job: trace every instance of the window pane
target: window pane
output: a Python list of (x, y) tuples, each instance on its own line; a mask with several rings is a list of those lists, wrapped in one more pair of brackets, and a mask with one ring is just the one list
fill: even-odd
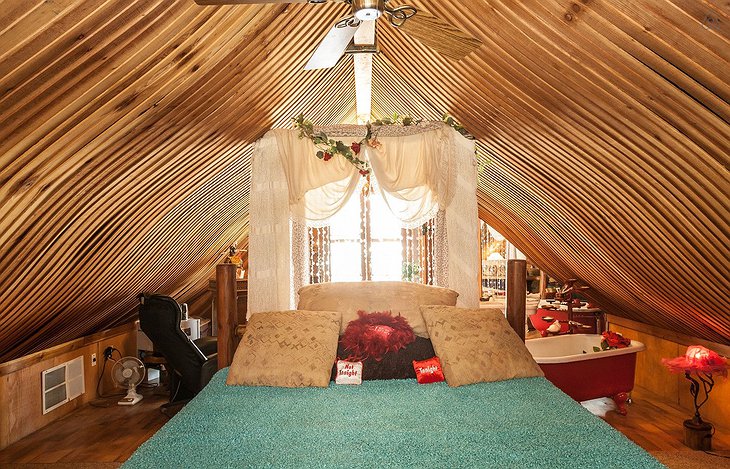
[(379, 192), (373, 192), (370, 197), (371, 217), (371, 238), (374, 240), (399, 240), (402, 238), (400, 221), (393, 215), (382, 196)]
[(383, 281), (400, 281), (402, 276), (402, 245), (401, 241), (376, 242), (374, 241), (371, 248), (372, 261), (371, 265), (372, 271), (372, 280)]
[[(371, 280), (401, 280), (403, 272), (403, 233), (400, 222), (391, 212), (379, 191), (373, 191), (369, 197), (369, 209), (367, 213), (370, 229), (370, 240), (365, 244), (370, 246), (370, 256)], [(361, 281), (362, 238), (361, 223), (362, 210), (361, 206), (360, 187), (342, 210), (331, 219), (329, 227), (329, 242), (323, 249), (329, 251), (327, 257), (329, 261), (332, 281)], [(419, 242), (415, 238), (408, 243), (413, 263), (418, 263), (420, 259)], [(411, 280), (418, 280), (417, 273)]]
[(331, 280), (335, 282), (361, 281), (361, 247), (359, 241), (341, 241), (330, 243), (331, 257), (331, 271), (332, 275)]
[[(331, 218), (330, 235), (332, 240), (361, 240), (361, 223), (360, 198), (357, 191), (348, 201), (344, 207), (335, 215)], [(358, 262), (357, 272), (359, 276), (360, 268)]]
[(507, 242), (502, 235), (482, 221), (480, 221), (481, 236), (482, 280), (482, 298), (500, 299), (504, 300), (506, 288), (507, 248)]

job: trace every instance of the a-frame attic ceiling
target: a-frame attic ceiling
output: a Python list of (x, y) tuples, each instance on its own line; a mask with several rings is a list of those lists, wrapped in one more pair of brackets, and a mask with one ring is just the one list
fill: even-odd
[[(207, 280), (228, 244), (247, 240), (248, 179), (253, 142), (273, 126), (286, 126), (300, 113), (322, 125), (355, 119), (352, 59), (347, 57), (331, 70), (304, 72), (303, 65), (335, 19), (346, 15), (349, 7), (343, 3), (202, 7), (189, 0), (108, 1), (104, 0), (10, 0), (0, 9), (0, 202), (0, 325), (0, 362), (134, 319), (138, 292), (162, 292), (183, 300), (207, 288)], [(459, 26), (484, 44), (460, 63), (447, 59), (385, 24), (379, 26), (380, 54), (374, 59), (373, 106), (375, 117), (395, 112), (433, 120), (449, 112), (478, 138), (480, 215), (553, 276), (581, 278), (593, 287), (591, 295), (613, 314), (730, 345), (729, 151), (730, 9), (727, 2), (690, 0), (497, 0), (435, 1), (413, 0), (411, 4)]]

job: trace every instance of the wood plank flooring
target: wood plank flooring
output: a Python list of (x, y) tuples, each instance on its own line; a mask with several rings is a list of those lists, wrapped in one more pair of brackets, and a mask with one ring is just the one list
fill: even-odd
[[(691, 417), (694, 413), (662, 400), (659, 396), (643, 388), (636, 387), (632, 393), (633, 402), (629, 407), (628, 416), (622, 416), (614, 412), (607, 413), (604, 419), (610, 424), (648, 452), (667, 451), (686, 451), (693, 452), (683, 442), (684, 434), (683, 421)], [(727, 422), (711, 422), (715, 425), (716, 431), (712, 439), (713, 450), (725, 452), (730, 451), (730, 427)]]
[[(0, 467), (13, 463), (50, 464), (85, 464), (91, 468), (93, 463), (120, 463), (129, 458), (136, 448), (154, 434), (169, 419), (159, 411), (159, 406), (166, 401), (168, 395), (148, 389), (143, 391), (145, 398), (138, 405), (129, 407), (117, 406), (112, 399), (106, 408), (87, 406), (45, 428), (38, 431), (19, 441), (0, 452)], [(605, 417), (606, 421), (649, 452), (680, 451), (693, 455), (697, 453), (684, 446), (682, 421), (690, 416), (688, 412), (662, 400), (644, 389), (636, 388), (633, 394), (633, 402), (626, 417), (610, 411)], [(716, 422), (716, 432), (713, 438), (713, 451), (718, 452), (730, 452), (730, 429)], [(715, 458), (714, 469), (730, 466), (730, 459)], [(696, 456), (707, 457), (703, 453)]]
[(118, 397), (98, 402), (109, 407), (96, 407), (89, 405), (18, 441), (0, 452), (0, 467), (8, 463), (99, 463), (122, 462), (129, 458), (136, 448), (149, 438), (169, 420), (158, 408), (168, 400), (168, 394), (163, 390), (145, 389), (140, 391), (144, 396), (143, 400), (135, 406), (117, 406)]

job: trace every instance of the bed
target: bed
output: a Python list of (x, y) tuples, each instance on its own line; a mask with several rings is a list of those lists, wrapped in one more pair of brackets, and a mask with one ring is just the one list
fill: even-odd
[[(462, 311), (458, 308), (439, 306), (421, 308), (425, 329), (430, 333), (436, 353), (444, 362), (444, 373), (449, 381), (424, 385), (413, 379), (366, 380), (359, 386), (338, 385), (330, 381), (329, 371), (323, 381), (305, 384), (314, 387), (230, 386), (225, 383), (241, 379), (241, 369), (259, 384), (269, 383), (267, 375), (281, 362), (270, 349), (262, 351), (267, 365), (255, 372), (255, 354), (244, 348), (260, 339), (269, 346), (278, 340), (300, 349), (318, 335), (313, 326), (299, 323), (283, 327), (285, 317), (299, 322), (310, 316), (322, 319), (335, 337), (335, 346), (340, 329), (340, 316), (333, 313), (305, 311), (272, 313), (252, 319), (230, 368), (221, 369), (201, 392), (125, 462), (124, 468), (195, 467), (271, 467), (294, 468), (319, 467), (486, 467), (657, 468), (665, 466), (543, 378), (514, 372), (512, 357), (527, 353), (522, 343), (508, 354), (489, 355), (495, 366), (477, 365), (481, 349), (472, 351), (462, 344), (450, 344), (458, 353), (467, 373), (459, 376), (456, 369), (457, 361), (450, 360), (443, 339), (451, 340), (459, 325), (447, 318), (480, 317), (479, 324), (492, 321), (509, 328), (500, 311), (486, 320), (483, 311)], [(500, 378), (492, 382), (473, 382), (468, 373), (481, 372), (485, 368), (499, 369), (497, 362), (505, 362), (513, 379)], [(495, 328), (486, 329), (489, 340), (499, 350), (506, 348), (499, 340), (519, 340), (513, 330), (494, 333)], [(479, 342), (472, 322), (458, 336), (473, 344)], [(301, 342), (292, 331), (304, 331)], [(317, 360), (301, 359), (300, 366)], [(240, 360), (250, 360), (242, 368)]]
[(664, 467), (647, 453), (557, 389), (544, 378), (527, 378), (451, 388), (444, 383), (419, 385), (413, 380), (366, 381), (360, 386), (338, 386), (333, 384), (328, 388), (278, 388), (225, 386), (226, 369), (219, 372), (205, 389), (138, 450), (125, 464), (124, 468), (160, 468), (166, 460), (177, 467), (447, 467), (644, 468)]

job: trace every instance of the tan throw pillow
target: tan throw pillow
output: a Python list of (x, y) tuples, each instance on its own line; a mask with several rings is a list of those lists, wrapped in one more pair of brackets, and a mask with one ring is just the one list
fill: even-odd
[(272, 386), (283, 387), (325, 387), (329, 385), (331, 370), (336, 358), (341, 316), (339, 312), (321, 311), (284, 311), (259, 313), (251, 316), (242, 339), (235, 353), (226, 381), (230, 385)]
[(297, 308), (301, 310), (315, 310), (338, 311), (342, 313), (341, 334), (343, 334), (350, 321), (358, 318), (357, 312), (361, 310), (367, 313), (389, 311), (395, 316), (404, 316), (416, 335), (427, 338), (428, 332), (419, 309), (420, 305), (455, 305), (459, 294), (451, 289), (408, 282), (386, 281), (366, 281), (364, 282), (330, 282), (305, 286), (299, 290), (299, 300)]
[(450, 386), (459, 386), (467, 384), (505, 380), (515, 378), (543, 376), (543, 373), (517, 334), (510, 326), (500, 309), (469, 309), (441, 306), (422, 306), (421, 309), (436, 355), (440, 358), (446, 379)]

